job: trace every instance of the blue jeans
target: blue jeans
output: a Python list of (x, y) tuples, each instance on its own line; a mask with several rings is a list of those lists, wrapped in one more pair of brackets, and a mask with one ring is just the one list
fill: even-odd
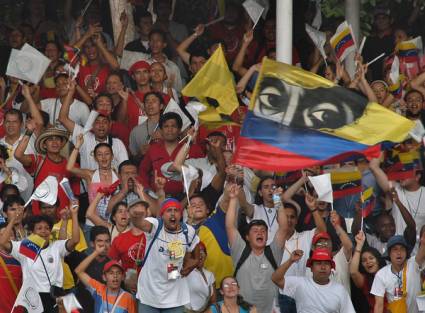
[(138, 312), (141, 313), (183, 313), (184, 311), (184, 306), (175, 307), (171, 308), (162, 308), (164, 309), (159, 308), (155, 308), (138, 302)]
[(285, 295), (279, 294), (278, 299), (280, 310), (281, 313), (297, 313), (295, 300), (294, 299), (290, 297)]

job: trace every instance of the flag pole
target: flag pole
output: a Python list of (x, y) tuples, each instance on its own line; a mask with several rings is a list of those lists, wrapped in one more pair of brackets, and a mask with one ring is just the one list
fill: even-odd
[(276, 53), (277, 61), (282, 62), (289, 64), (292, 64), (292, 41), (293, 23), (293, 0), (280, 0), (276, 2)]

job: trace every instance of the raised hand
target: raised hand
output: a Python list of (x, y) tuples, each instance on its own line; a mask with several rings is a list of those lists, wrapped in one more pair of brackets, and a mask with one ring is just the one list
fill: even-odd
[(305, 201), (310, 210), (315, 210), (317, 206), (317, 202), (316, 198), (308, 193), (306, 193), (305, 197)]
[(229, 195), (230, 199), (236, 199), (238, 196), (240, 192), (240, 186), (239, 186), (236, 184), (231, 184), (231, 185), (229, 189)]
[(253, 30), (252, 29), (248, 30), (244, 35), (243, 38), (243, 42), (247, 44), (249, 44), (253, 39)]
[(83, 134), (79, 134), (77, 137), (76, 141), (75, 146), (76, 149), (80, 149), (84, 142), (84, 136)]
[(356, 244), (357, 248), (361, 250), (365, 242), (366, 238), (365, 234), (361, 229), (355, 237)]
[(334, 227), (335, 229), (336, 227), (341, 225), (341, 220), (339, 214), (334, 210), (330, 212), (330, 219), (331, 223)]
[(123, 11), (120, 16), (120, 20), (122, 28), (126, 29), (128, 27), (128, 23), (129, 23), (128, 17), (125, 11)]
[(77, 200), (72, 200), (71, 203), (70, 209), (69, 209), (72, 215), (78, 215), (79, 207), (79, 201)]
[(154, 180), (156, 188), (156, 190), (164, 190), (165, 186), (167, 181), (166, 178), (162, 177), (163, 176), (158, 176), (157, 171), (156, 169), (154, 172)]
[(304, 252), (303, 250), (297, 249), (299, 250), (295, 250), (291, 253), (290, 260), (293, 264), (294, 263), (298, 262), (303, 256)]
[(204, 33), (205, 29), (205, 25), (204, 24), (200, 24), (196, 26), (195, 31), (196, 36), (200, 36)]

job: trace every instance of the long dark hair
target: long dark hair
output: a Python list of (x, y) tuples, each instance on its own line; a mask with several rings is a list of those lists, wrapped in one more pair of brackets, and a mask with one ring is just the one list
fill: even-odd
[[(237, 298), (237, 305), (238, 305), (245, 310), (250, 310), (250, 309), (253, 305), (244, 300), (244, 298), (240, 295), (238, 293)], [(223, 278), (220, 285), (220, 289), (223, 290), (223, 286), (224, 282), (225, 279), (230, 278), (234, 279), (235, 281), (238, 285), (239, 287), (239, 284), (236, 278), (232, 276), (227, 276)]]
[(259, 192), (262, 187), (262, 185), (266, 180), (270, 179), (274, 181), (276, 180), (271, 176), (267, 176), (263, 178), (262, 178), (257, 186), (256, 191), (254, 202), (255, 204), (260, 205), (264, 203), (262, 196), (259, 195)]
[(374, 278), (376, 273), (375, 274), (371, 274), (367, 272), (362, 264), (361, 259), (362, 255), (367, 252), (371, 254), (376, 258), (378, 265), (379, 269), (378, 270), (386, 266), (386, 262), (385, 260), (377, 249), (376, 249), (372, 247), (368, 246), (363, 248), (360, 255), (359, 270), (360, 273), (364, 274), (367, 280), (368, 286), (371, 287)]

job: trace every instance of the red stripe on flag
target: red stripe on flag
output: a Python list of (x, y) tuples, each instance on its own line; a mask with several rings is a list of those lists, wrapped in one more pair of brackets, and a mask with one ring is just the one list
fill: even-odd
[(352, 38), (351, 39), (347, 41), (339, 47), (338, 46), (337, 57), (338, 59), (342, 56), (346, 49), (347, 49), (354, 45), (354, 42)]
[(333, 191), (333, 195), (334, 199), (342, 198), (346, 196), (361, 193), (362, 189), (362, 188), (361, 184), (360, 186), (356, 186), (349, 188), (346, 189)]

